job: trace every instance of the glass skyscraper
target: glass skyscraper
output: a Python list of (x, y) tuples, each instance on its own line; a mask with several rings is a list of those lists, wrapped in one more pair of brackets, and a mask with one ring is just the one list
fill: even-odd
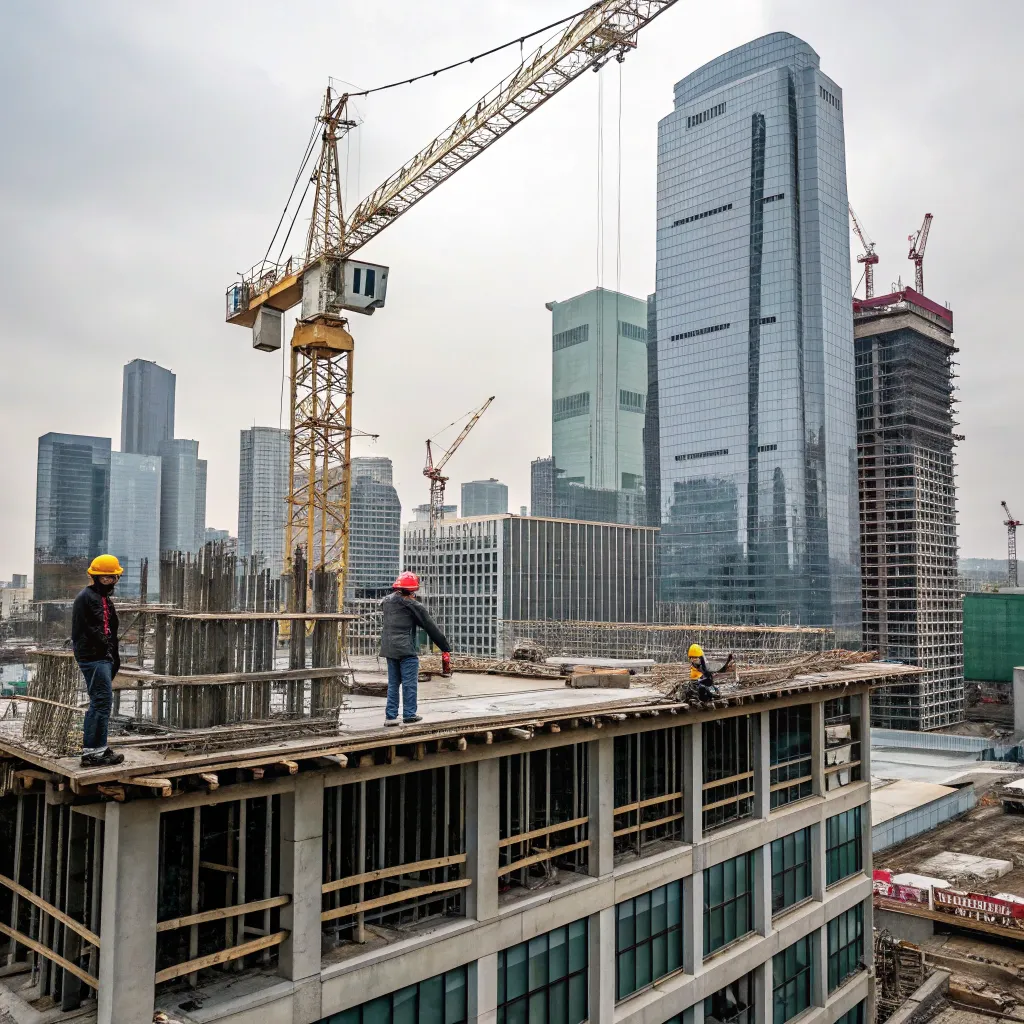
[(290, 447), (290, 431), (282, 428), (254, 427), (241, 431), (240, 447), (238, 537), (238, 551), (240, 558), (259, 554), (263, 559), (263, 568), (268, 568), (274, 577), (280, 576), (284, 565)]
[(674, 110), (659, 124), (656, 319), (662, 600), (681, 604), (704, 603), (713, 621), (834, 625), (843, 643), (858, 644), (861, 618), (857, 502), (854, 358), (842, 91), (819, 70), (819, 57), (806, 43), (786, 33), (772, 33), (717, 58), (676, 84)]
[(465, 518), (482, 515), (501, 514), (508, 512), (508, 486), (494, 478), (479, 480), (461, 483), (461, 499), (462, 517)]
[(356, 457), (351, 462), (350, 536), (346, 582), (346, 599), (378, 599), (389, 593), (400, 567), (401, 517), (401, 504), (392, 480), (391, 459), (376, 457)]
[(105, 551), (107, 543), (108, 493), (111, 462), (111, 442), (109, 438), (55, 433), (40, 436), (38, 443), (33, 596), (34, 601), (69, 599), (88, 583), (87, 570), (91, 559)]
[(149, 360), (135, 359), (124, 366), (123, 375), (121, 431), (121, 452), (159, 456), (161, 443), (174, 437), (175, 391), (176, 378), (174, 373)]
[(198, 441), (184, 439), (172, 439), (161, 442), (160, 547), (162, 551), (199, 552), (205, 543), (207, 470), (207, 462), (198, 458)]
[(147, 595), (153, 601), (159, 596), (159, 577), (161, 502), (161, 457), (113, 451), (110, 457), (110, 479), (107, 548), (121, 562), (124, 572), (117, 589), (122, 596), (140, 597), (140, 570), (142, 558), (148, 559)]

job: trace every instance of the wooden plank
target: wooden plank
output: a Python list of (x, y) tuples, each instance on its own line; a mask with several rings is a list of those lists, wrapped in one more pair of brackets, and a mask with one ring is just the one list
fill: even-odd
[(139, 672), (126, 669), (119, 672), (113, 683), (113, 690), (157, 689), (175, 686), (208, 685), (231, 685), (240, 683), (295, 681), (299, 680), (331, 678), (347, 674), (346, 669), (336, 667), (296, 669), (175, 676), (146, 672)]
[(756, 795), (753, 790), (749, 792), (708, 804), (702, 805), (702, 811), (706, 811), (733, 804), (738, 804), (745, 800), (752, 800)]
[(684, 817), (683, 811), (649, 822), (645, 822), (640, 824), (626, 827), (613, 832), (613, 838), (640, 831), (640, 832), (666, 824)]
[(224, 950), (188, 961), (165, 969), (156, 973), (154, 982), (158, 984), (216, 965), (234, 960), (281, 943), (289, 936), (289, 931), (280, 931), (270, 935), (261, 937)]
[(499, 849), (531, 840), (531, 839), (587, 824), (589, 816), (583, 816), (566, 822), (540, 828), (511, 837), (499, 840)]
[(589, 846), (590, 839), (561, 847), (551, 848), (542, 852), (520, 860), (499, 868), (497, 874), (499, 878), (504, 875), (539, 862), (550, 859)]
[(433, 869), (466, 862), (467, 854), (457, 854), (443, 857), (380, 869), (335, 880), (323, 884), (321, 891), (325, 894), (341, 889), (382, 879), (420, 871)]
[(199, 861), (199, 867), (224, 873), (237, 873), (239, 868), (229, 865), (223, 865), (218, 863), (206, 861)]
[(321, 912), (321, 921), (324, 922), (389, 905), (403, 902), (423, 896), (467, 887), (472, 884), (472, 879), (460, 879), (451, 881), (409, 889), (368, 900)]
[(681, 791), (646, 799), (642, 801), (631, 803), (614, 809), (613, 814), (617, 815), (623, 813), (639, 810), (646, 807), (682, 798), (683, 793)]
[(100, 948), (100, 937), (84, 925), (70, 917), (59, 909), (7, 876), (0, 874), (0, 884), (2, 884), (62, 923), (97, 948)]
[(57, 964), (63, 969), (81, 980), (98, 992), (99, 984), (97, 979), (66, 959), (22, 933), (10, 927), (0, 920), (0, 931), (21, 944)]
[(706, 790), (729, 784), (735, 782), (741, 781), (745, 779), (754, 777), (754, 770), (749, 771), (715, 781), (704, 783), (701, 789)]
[(216, 909), (158, 922), (156, 928), (157, 933), (174, 930), (183, 927), (236, 917), (250, 913), (287, 905), (292, 900), (288, 894), (238, 905)]
[(848, 770), (860, 766), (862, 762), (857, 760), (841, 764), (825, 767), (825, 775), (833, 774), (844, 770)]
[(173, 791), (173, 786), (170, 779), (147, 776), (137, 776), (132, 778), (131, 784), (142, 787), (156, 789), (160, 790), (163, 796), (171, 796)]

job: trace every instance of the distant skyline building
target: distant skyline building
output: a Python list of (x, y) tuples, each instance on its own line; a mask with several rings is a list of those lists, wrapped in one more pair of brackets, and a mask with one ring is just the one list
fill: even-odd
[(572, 298), (546, 304), (552, 315), (552, 454), (567, 482), (599, 489), (637, 491), (644, 486), (643, 426), (647, 397), (647, 309), (645, 301), (612, 290), (597, 288)]
[(569, 481), (562, 469), (556, 467), (554, 457), (535, 459), (531, 464), (531, 513), (535, 516), (605, 523), (620, 523), (626, 525), (646, 525), (647, 508), (644, 490), (600, 489)]
[[(428, 522), (430, 517), (430, 504), (426, 503), (413, 508), (414, 522)], [(442, 516), (444, 520), (457, 518), (458, 512), (458, 507), (454, 504), (446, 504), (442, 506)]]
[(162, 443), (174, 438), (176, 376), (173, 372), (149, 360), (136, 359), (124, 365), (123, 373), (121, 432), (121, 452), (160, 456)]
[(622, 525), (564, 521), (507, 514), (445, 521), (439, 529), (438, 548), (443, 560), (436, 593), (429, 592), (429, 529), (427, 523), (415, 522), (403, 527), (403, 567), (419, 574), (428, 582), (424, 599), (456, 652), (486, 656), (499, 655), (502, 623), (517, 621), (566, 621), (655, 622), (655, 529)]
[(346, 581), (346, 599), (378, 599), (389, 592), (400, 568), (401, 520), (401, 503), (392, 482), (392, 468), (390, 458), (352, 458), (349, 553)]
[(161, 442), (160, 448), (161, 464), (160, 551), (198, 552), (205, 544), (205, 531), (207, 468), (206, 461), (198, 458), (199, 441), (184, 439), (172, 439)]
[(110, 471), (107, 550), (118, 558), (124, 571), (117, 589), (122, 596), (137, 598), (141, 596), (141, 560), (147, 558), (147, 596), (154, 601), (159, 597), (160, 582), (161, 458), (156, 456), (117, 452), (111, 452)]
[(33, 597), (34, 601), (71, 599), (88, 583), (87, 570), (91, 559), (105, 552), (107, 544), (109, 480), (111, 464), (111, 440), (107, 438), (50, 432), (40, 437), (38, 442), (34, 552)]
[(239, 501), (238, 524), (238, 555), (244, 558), (260, 554), (273, 577), (281, 576), (284, 565), (290, 449), (290, 433), (287, 428), (254, 427), (240, 431)]
[(850, 309), (850, 264), (842, 90), (819, 70), (819, 56), (806, 43), (787, 33), (773, 33), (724, 54), (678, 82), (674, 110), (659, 123), (656, 308), (662, 599), (682, 605), (704, 604), (711, 621), (834, 626), (841, 644), (858, 644), (861, 634), (860, 567), (857, 502), (853, 324)]
[(954, 361), (953, 312), (909, 288), (897, 293), (854, 302), (863, 602), (863, 645), (887, 660), (908, 662), (927, 670), (925, 676), (871, 692), (871, 723), (882, 728), (928, 730), (962, 722), (965, 712), (963, 598), (958, 577), (954, 417)]
[(461, 497), (462, 517), (467, 518), (482, 515), (502, 514), (508, 512), (508, 486), (494, 478), (465, 482), (461, 486)]

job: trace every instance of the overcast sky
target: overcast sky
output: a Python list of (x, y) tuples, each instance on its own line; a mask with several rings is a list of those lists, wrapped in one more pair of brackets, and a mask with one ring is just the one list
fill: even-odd
[[(769, 31), (790, 30), (819, 51), (822, 69), (843, 87), (850, 199), (879, 248), (878, 290), (913, 276), (906, 243), (927, 210), (936, 215), (925, 265), (927, 294), (954, 307), (960, 356), (959, 500), (961, 554), (977, 557), (1005, 555), (1000, 499), (1024, 517), (1020, 450), (1024, 419), (1018, 310), (1024, 216), (1020, 199), (1022, 96), (1015, 72), (1024, 41), (1024, 4), (1003, 0), (866, 0), (841, 4), (807, 0), (681, 0), (640, 35), (639, 47), (622, 66), (621, 243), (616, 250), (618, 65), (576, 82), (369, 245), (362, 256), (392, 267), (386, 308), (371, 318), (354, 316), (356, 426), (381, 438), (355, 443), (355, 453), (391, 456), (405, 510), (426, 500), (423, 440), (494, 393), (495, 402), (450, 465), (452, 500), (462, 480), (495, 476), (509, 483), (511, 509), (528, 503), (530, 459), (550, 454), (550, 316), (543, 303), (591, 289), (598, 280), (596, 181), (599, 77), (604, 96), (605, 245), (603, 285), (615, 288), (618, 250), (622, 290), (643, 297), (653, 288), (657, 121), (671, 110), (673, 83), (720, 53)], [(122, 364), (135, 357), (153, 359), (177, 373), (177, 436), (196, 438), (209, 465), (208, 525), (236, 531), (239, 428), (281, 423), (282, 358), (252, 351), (248, 332), (223, 323), (224, 288), (264, 253), (295, 173), (328, 76), (369, 87), (449, 63), (568, 14), (583, 4), (550, 0), (330, 2), (41, 2), (22, 4), (0, 2), (0, 246), (0, 431), (4, 477), (0, 493), (0, 580), (32, 569), (37, 437), (49, 430), (110, 436), (118, 447)], [(518, 48), (442, 77), (358, 101), (362, 124), (345, 153), (349, 202), (371, 190), (503, 76), (518, 59)]]

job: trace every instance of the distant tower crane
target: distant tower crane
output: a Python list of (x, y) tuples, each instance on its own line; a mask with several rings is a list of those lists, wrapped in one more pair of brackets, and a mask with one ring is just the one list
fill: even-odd
[(1003, 523), (1007, 528), (1008, 558), (1008, 587), (1018, 587), (1018, 566), (1016, 552), (1016, 528), (1021, 525), (1021, 521), (1015, 520), (1004, 500), (1001, 504), (1007, 518)]
[(429, 527), (428, 536), (428, 592), (433, 598), (437, 591), (435, 566), (438, 529), (443, 516), (445, 486), (449, 478), (442, 473), (443, 468), (455, 453), (492, 402), (495, 396), (491, 396), (471, 417), (453, 443), (437, 462), (433, 461), (432, 443), (429, 438), (426, 442), (426, 461), (423, 471), (424, 476), (430, 481)]
[(908, 241), (912, 244), (907, 257), (915, 264), (915, 290), (920, 294), (924, 294), (923, 273), (923, 260), (933, 217), (932, 213), (926, 213), (921, 226), (916, 235), (908, 235)]
[[(226, 322), (252, 328), (254, 347), (263, 351), (279, 351), (283, 340), (283, 313), (300, 305), (291, 342), (291, 442), (285, 552), (287, 575), (295, 545), (303, 546), (309, 570), (330, 569), (337, 573), (340, 604), (348, 558), (354, 341), (349, 331), (348, 312), (370, 314), (384, 305), (389, 267), (354, 261), (351, 257), (395, 220), (587, 70), (597, 70), (612, 57), (619, 60), (636, 45), (637, 33), (678, 0), (599, 0), (571, 19), (560, 35), (548, 41), (345, 216), (342, 203), (338, 141), (357, 124), (349, 116), (349, 96), (328, 90), (295, 185), (303, 178), (319, 137), (321, 146), (309, 181), (315, 186), (311, 220), (303, 253), (284, 259), (287, 235), (275, 262), (269, 253), (227, 290)], [(278, 225), (284, 224), (291, 196)], [(297, 220), (304, 194), (295, 210)]]
[(857, 257), (857, 262), (864, 265), (865, 299), (871, 299), (874, 294), (874, 266), (878, 264), (879, 258), (875, 251), (875, 242), (868, 238), (853, 209), (849, 205), (849, 214), (856, 234), (865, 252)]

